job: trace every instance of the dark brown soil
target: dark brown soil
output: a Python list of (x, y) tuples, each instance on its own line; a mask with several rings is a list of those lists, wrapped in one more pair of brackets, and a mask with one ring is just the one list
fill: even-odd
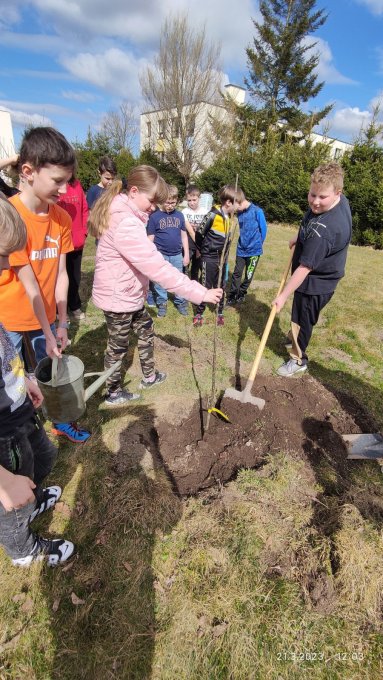
[(252, 391), (254, 395), (265, 399), (266, 404), (262, 412), (256, 406), (229, 399), (222, 398), (220, 409), (230, 418), (230, 424), (212, 414), (208, 431), (203, 432), (203, 424), (206, 420), (206, 414), (199, 403), (195, 404), (189, 416), (177, 427), (164, 421), (158, 424), (158, 448), (163, 462), (172, 480), (174, 487), (180, 495), (190, 495), (216, 484), (225, 482), (232, 478), (240, 467), (258, 467), (269, 453), (281, 451), (289, 452), (309, 460), (314, 465), (319, 464), (323, 456), (332, 461), (340, 475), (345, 466), (347, 453), (341, 434), (377, 431), (374, 424), (355, 401), (343, 394), (336, 396), (311, 376), (306, 375), (287, 380), (275, 377), (258, 377)]

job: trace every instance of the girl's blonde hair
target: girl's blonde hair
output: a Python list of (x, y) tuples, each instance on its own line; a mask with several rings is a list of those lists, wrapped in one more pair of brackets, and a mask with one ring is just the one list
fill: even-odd
[(141, 165), (132, 169), (126, 180), (115, 180), (96, 202), (94, 208), (91, 210), (88, 225), (89, 232), (96, 238), (100, 238), (103, 233), (109, 228), (110, 206), (114, 197), (120, 193), (128, 194), (130, 190), (133, 186), (137, 187), (139, 191), (146, 193), (154, 203), (159, 204), (164, 202), (168, 195), (168, 188), (166, 183), (154, 167), (146, 165)]
[(25, 224), (17, 211), (11, 203), (9, 203), (5, 196), (0, 193), (0, 249), (4, 255), (9, 255), (14, 252), (25, 248), (27, 240), (27, 233)]

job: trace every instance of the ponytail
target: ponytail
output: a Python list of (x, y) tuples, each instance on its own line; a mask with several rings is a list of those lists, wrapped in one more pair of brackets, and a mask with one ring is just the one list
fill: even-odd
[(109, 188), (105, 190), (100, 198), (96, 202), (90, 213), (88, 223), (88, 232), (98, 240), (104, 232), (109, 228), (109, 212), (111, 203), (115, 196), (125, 190), (123, 180), (118, 179), (113, 181)]

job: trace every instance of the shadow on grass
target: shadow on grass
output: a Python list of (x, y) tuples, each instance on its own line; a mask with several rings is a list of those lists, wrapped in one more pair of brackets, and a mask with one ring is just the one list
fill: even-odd
[[(383, 519), (382, 480), (378, 465), (375, 461), (355, 461), (347, 459), (347, 448), (341, 435), (332, 428), (330, 413), (328, 420), (321, 420), (311, 417), (303, 420), (302, 428), (306, 436), (304, 448), (309, 462), (314, 472), (316, 480), (324, 491), (318, 496), (319, 503), (315, 504), (313, 523), (318, 530), (333, 541), (336, 533), (342, 527), (341, 518), (345, 504), (349, 503), (354, 505), (365, 519), (380, 531)], [(333, 371), (314, 361), (310, 361), (310, 373), (328, 389), (337, 399), (343, 411), (350, 416), (363, 433), (379, 432), (379, 424), (370, 413), (377, 413), (382, 401), (382, 393), (379, 389), (348, 373), (341, 371)], [(333, 572), (337, 571), (337, 562), (336, 555), (332, 555)], [(366, 478), (366, 469), (362, 473), (361, 466), (368, 467)]]
[[(232, 308), (239, 315), (239, 331), (237, 341), (235, 359), (235, 389), (241, 389), (241, 379), (240, 370), (241, 350), (244, 340), (249, 329), (255, 334), (254, 351), (254, 357), (271, 311), (270, 307), (256, 299), (254, 294), (251, 293), (246, 296), (245, 302)], [(276, 317), (267, 342), (267, 347), (272, 350), (275, 354), (280, 354), (282, 359), (284, 353), (283, 351), (286, 334), (282, 332), (278, 317)]]
[[(92, 436), (84, 446), (59, 442), (59, 461), (52, 477), (58, 484), (74, 489), (74, 497), (71, 501), (72, 512), (61, 534), (77, 543), (78, 555), (69, 570), (44, 571), (41, 586), (49, 622), (49, 648), (54, 650), (46, 676), (62, 680), (118, 678), (133, 680), (150, 678), (156, 633), (155, 594), (156, 584), (152, 570), (153, 550), (156, 538), (160, 540), (162, 532), (169, 533), (181, 515), (181, 503), (172, 491), (171, 484), (161, 463), (154, 424), (155, 413), (151, 405), (138, 403), (124, 409), (98, 410), (102, 396), (98, 393), (89, 401), (82, 425), (92, 430)], [(71, 350), (84, 361), (87, 370), (101, 370), (104, 342), (100, 343), (98, 331), (90, 331)]]

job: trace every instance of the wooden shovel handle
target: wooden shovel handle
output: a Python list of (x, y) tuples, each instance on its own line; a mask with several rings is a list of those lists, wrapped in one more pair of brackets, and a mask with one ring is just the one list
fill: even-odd
[[(248, 384), (254, 382), (262, 355), (277, 311), (276, 306), (277, 305), (273, 305), (265, 328), (261, 338), (260, 344), (257, 351), (252, 367), (248, 380)], [(293, 256), (295, 247), (291, 247), (291, 252), (289, 258), (288, 264), (283, 275), (276, 297), (280, 294), (284, 287), (288, 276), (290, 271)]]

